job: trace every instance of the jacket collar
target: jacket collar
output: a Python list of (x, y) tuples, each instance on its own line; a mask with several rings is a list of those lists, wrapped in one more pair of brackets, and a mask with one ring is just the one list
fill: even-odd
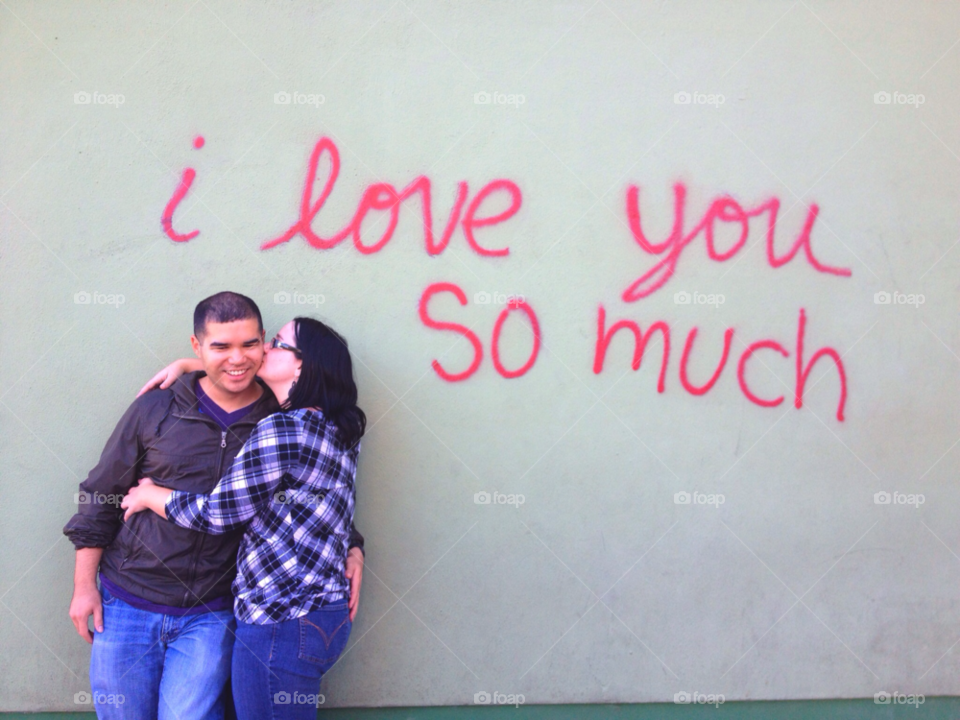
[[(199, 402), (194, 388), (197, 381), (207, 375), (203, 370), (184, 374), (178, 379), (171, 388), (174, 398), (176, 409), (173, 413), (176, 417), (201, 420), (207, 422), (214, 422), (210, 417), (199, 411)], [(250, 412), (237, 423), (250, 422), (254, 424), (264, 417), (280, 409), (275, 397), (272, 392), (258, 377), (254, 380), (261, 385), (263, 392), (261, 396), (253, 405)]]

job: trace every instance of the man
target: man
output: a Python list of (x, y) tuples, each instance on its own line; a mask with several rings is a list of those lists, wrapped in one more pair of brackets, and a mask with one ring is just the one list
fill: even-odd
[[(79, 508), (63, 530), (76, 547), (75, 586), (69, 614), (80, 636), (92, 643), (90, 679), (99, 718), (220, 719), (224, 710), (221, 695), (229, 676), (234, 627), (231, 586), (236, 573), (236, 553), (243, 531), (213, 535), (186, 530), (151, 513), (139, 513), (124, 524), (120, 504), (123, 494), (144, 475), (167, 487), (199, 493), (210, 493), (261, 419), (280, 409), (272, 393), (254, 379), (264, 355), (264, 333), (259, 309), (249, 297), (224, 291), (201, 301), (195, 311), (192, 344), (204, 371), (186, 374), (169, 389), (149, 392), (137, 398), (118, 423), (98, 463), (80, 487)], [(355, 612), (363, 559), (363, 537), (352, 529), (347, 569), (351, 582), (351, 610)], [(92, 637), (87, 624), (92, 614), (96, 630)]]

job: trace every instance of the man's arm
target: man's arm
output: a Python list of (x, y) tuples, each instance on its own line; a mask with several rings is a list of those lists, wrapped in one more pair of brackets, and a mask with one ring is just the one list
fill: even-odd
[(140, 401), (132, 404), (118, 423), (104, 449), (99, 462), (79, 487), (77, 512), (68, 522), (63, 531), (76, 548), (74, 592), (69, 611), (69, 615), (79, 634), (90, 644), (93, 640), (87, 624), (92, 614), (97, 631), (102, 631), (103, 623), (101, 597), (95, 581), (104, 549), (113, 542), (121, 527), (119, 498), (135, 482), (142, 449), (139, 437)]
[(63, 532), (77, 548), (105, 548), (111, 544), (122, 527), (120, 508), (122, 497), (136, 482), (140, 475), (138, 471), (143, 450), (140, 439), (141, 409), (148, 399), (144, 398), (134, 402), (127, 410), (117, 425), (105, 446), (98, 463), (80, 485), (77, 497), (77, 511), (64, 528)]
[(74, 586), (74, 594), (70, 606), (69, 615), (75, 626), (79, 635), (92, 645), (93, 639), (88, 626), (88, 619), (92, 614), (96, 631), (103, 632), (103, 617), (101, 596), (96, 583), (97, 573), (103, 550), (102, 548), (81, 548), (76, 551)]

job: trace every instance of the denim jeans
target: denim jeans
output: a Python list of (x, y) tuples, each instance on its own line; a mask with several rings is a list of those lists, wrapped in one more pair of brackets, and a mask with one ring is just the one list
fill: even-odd
[(232, 609), (178, 617), (137, 609), (102, 589), (104, 632), (95, 632), (90, 665), (90, 678), (96, 712), (99, 720), (222, 720), (224, 711), (222, 694), (229, 675), (235, 624)]
[(320, 679), (336, 662), (345, 648), (352, 625), (347, 602), (324, 606), (299, 618), (272, 624), (250, 624), (238, 621), (232, 661), (232, 689), (238, 720), (316, 720), (318, 705), (324, 701), (319, 692)]

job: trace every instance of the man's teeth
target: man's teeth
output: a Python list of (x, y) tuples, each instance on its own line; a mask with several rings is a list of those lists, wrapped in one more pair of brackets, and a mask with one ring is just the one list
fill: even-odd
[(235, 370), (237, 371), (226, 370), (227, 374), (234, 376), (238, 376), (242, 375), (247, 371), (245, 370)]

